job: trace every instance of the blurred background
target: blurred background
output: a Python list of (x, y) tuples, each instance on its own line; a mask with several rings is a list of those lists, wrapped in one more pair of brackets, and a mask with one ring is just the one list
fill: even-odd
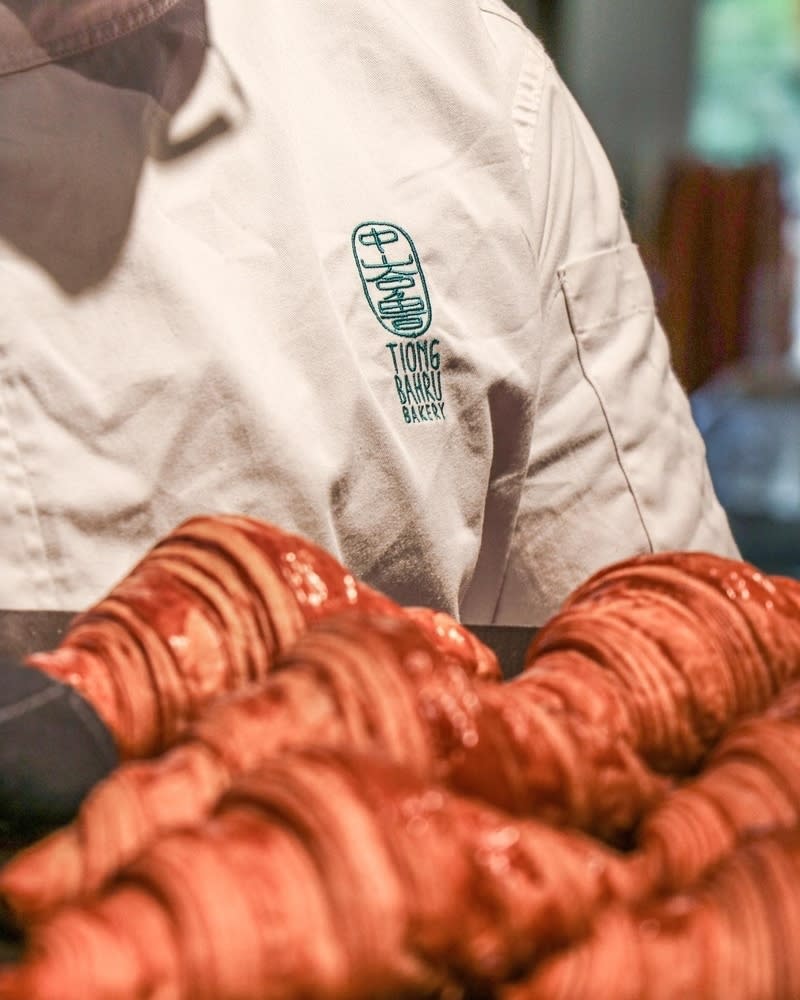
[(769, 571), (800, 577), (800, 0), (548, 0), (508, 0), (540, 36), (604, 144), (619, 179), (626, 213), (651, 275), (661, 318), (670, 339), (674, 368), (691, 397), (694, 416), (705, 439), (712, 476), (744, 556)]

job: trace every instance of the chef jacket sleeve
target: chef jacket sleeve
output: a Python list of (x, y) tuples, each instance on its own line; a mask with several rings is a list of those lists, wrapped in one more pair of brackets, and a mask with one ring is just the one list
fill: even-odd
[(516, 120), (524, 120), (523, 150), (533, 214), (532, 229), (542, 297), (541, 361), (529, 462), (504, 580), (495, 613), (496, 623), (542, 622), (554, 612), (572, 588), (598, 568), (638, 553), (666, 550), (705, 550), (736, 557), (737, 549), (709, 478), (704, 446), (692, 418), (687, 398), (672, 372), (667, 341), (655, 311), (649, 279), (623, 216), (618, 188), (609, 163), (593, 131), (537, 41), (532, 38), (517, 90)]

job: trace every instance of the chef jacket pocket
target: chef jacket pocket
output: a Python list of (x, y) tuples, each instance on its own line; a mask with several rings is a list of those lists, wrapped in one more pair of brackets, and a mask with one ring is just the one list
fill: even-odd
[(657, 548), (664, 543), (659, 535), (669, 536), (683, 517), (679, 489), (674, 480), (687, 471), (687, 459), (697, 451), (687, 400), (672, 372), (667, 341), (657, 319), (650, 281), (636, 246), (630, 243), (570, 263), (558, 272), (583, 375), (591, 384), (600, 404), (622, 470), (632, 494), (650, 544)]

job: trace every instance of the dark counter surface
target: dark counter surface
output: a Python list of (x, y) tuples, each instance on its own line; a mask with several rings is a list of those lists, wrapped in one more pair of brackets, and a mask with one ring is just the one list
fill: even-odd
[(511, 679), (523, 670), (525, 654), (536, 633), (536, 629), (531, 627), (483, 626), (466, 626), (497, 654), (505, 679)]
[(0, 611), (0, 655), (20, 658), (30, 653), (54, 648), (59, 642), (75, 613), (70, 612), (52, 611)]

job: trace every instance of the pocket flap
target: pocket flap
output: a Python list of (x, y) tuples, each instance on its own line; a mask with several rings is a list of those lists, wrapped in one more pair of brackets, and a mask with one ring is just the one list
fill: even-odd
[(603, 326), (638, 312), (648, 312), (654, 309), (652, 289), (636, 246), (631, 243), (578, 260), (559, 270), (559, 278), (566, 297), (573, 329), (579, 332)]

